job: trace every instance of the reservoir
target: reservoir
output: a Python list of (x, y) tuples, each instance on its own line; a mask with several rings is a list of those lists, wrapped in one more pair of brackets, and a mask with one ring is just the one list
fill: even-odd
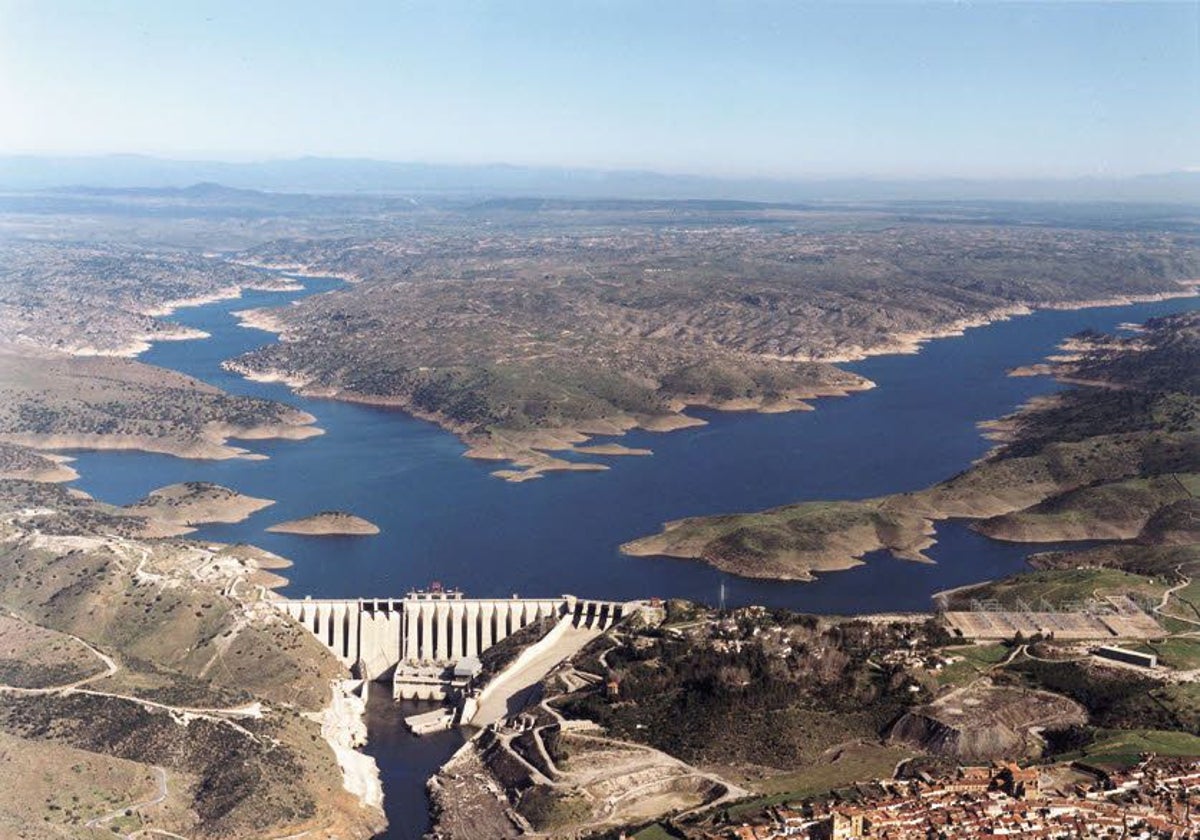
[[(203, 527), (195, 538), (253, 543), (293, 560), (284, 594), (294, 597), (398, 596), (435, 581), (477, 597), (577, 595), (600, 599), (679, 597), (714, 603), (724, 582), (727, 605), (758, 604), (825, 613), (925, 610), (934, 591), (1020, 571), (1029, 553), (1050, 547), (995, 543), (954, 522), (940, 525), (929, 566), (872, 554), (862, 566), (808, 583), (756, 581), (727, 576), (695, 561), (624, 557), (617, 549), (622, 542), (657, 531), (664, 521), (686, 516), (754, 510), (809, 499), (852, 499), (918, 489), (961, 471), (990, 448), (975, 424), (1010, 412), (1025, 400), (1061, 387), (1046, 377), (1010, 378), (1006, 370), (1040, 361), (1064, 338), (1086, 328), (1113, 332), (1120, 324), (1199, 307), (1199, 298), (1069, 311), (1045, 311), (930, 342), (916, 355), (874, 357), (845, 367), (875, 381), (877, 388), (848, 397), (818, 400), (815, 411), (770, 415), (693, 410), (707, 425), (667, 433), (631, 432), (620, 443), (653, 449), (652, 457), (604, 457), (609, 472), (553, 474), (517, 485), (488, 475), (502, 464), (462, 458), (465, 447), (447, 432), (395, 410), (298, 397), (282, 384), (251, 382), (220, 369), (220, 362), (275, 339), (271, 334), (239, 327), (233, 311), (280, 304), (341, 285), (338, 280), (303, 278), (304, 292), (248, 293), (242, 298), (180, 310), (172, 319), (212, 334), (208, 340), (158, 343), (139, 358), (195, 376), (227, 391), (288, 402), (316, 416), (324, 435), (303, 441), (233, 441), (268, 460), (188, 461), (164, 455), (129, 452), (77, 452), (78, 486), (103, 501), (126, 505), (158, 487), (181, 481), (210, 481), (278, 502), (241, 523)], [(392, 838), (420, 837), (424, 824), (423, 779), (462, 741), (458, 736), (417, 743), (373, 713), (371, 751), (382, 767)], [(379, 536), (315, 538), (264, 532), (268, 525), (330, 509), (344, 509), (380, 525)]]

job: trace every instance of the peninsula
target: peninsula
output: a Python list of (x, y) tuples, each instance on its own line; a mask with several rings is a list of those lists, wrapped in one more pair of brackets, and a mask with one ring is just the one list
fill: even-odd
[(61, 835), (77, 835), (84, 824), (104, 833), (138, 830), (200, 838), (281, 836), (320, 829), (347, 838), (370, 838), (384, 826), (370, 760), (353, 752), (356, 698), (345, 695), (346, 670), (309, 633), (281, 616), (264, 601), (262, 586), (280, 581), (270, 571), (281, 559), (255, 549), (142, 537), (146, 519), (127, 510), (100, 504), (56, 484), (0, 480), (0, 735), (5, 767), (37, 769), (7, 774), (0, 792), (0, 835), (19, 836), (32, 824)]
[(396, 236), (277, 242), (246, 250), (239, 259), (355, 278), (348, 287), (283, 308), (242, 312), (245, 325), (277, 332), (282, 340), (227, 362), (228, 369), (255, 379), (284, 382), (304, 394), (401, 408), (459, 435), (472, 457), (511, 462), (496, 475), (521, 481), (551, 470), (600, 469), (607, 454), (588, 445), (589, 437), (621, 434), (630, 429), (668, 430), (701, 422), (686, 413), (689, 406), (742, 411), (805, 411), (813, 400), (869, 388), (872, 384), (834, 364), (878, 353), (914, 352), (923, 340), (1044, 308), (1194, 294), (1200, 271), (1200, 248), (1187, 236), (1109, 230), (1072, 220), (1032, 228), (999, 212), (950, 221), (941, 213), (862, 215), (749, 205), (708, 210), (680, 204), (674, 226), (660, 226), (661, 204), (622, 203), (618, 209), (578, 201), (564, 217), (560, 207), (497, 205)]
[(220, 459), (255, 456), (229, 443), (230, 439), (305, 438), (321, 433), (310, 414), (273, 401), (231, 395), (186, 375), (122, 358), (68, 356), (46, 352), (26, 353), (0, 345), (0, 443), (37, 450), (84, 449), (126, 449), (159, 452), (185, 458)]
[(78, 473), (67, 465), (72, 459), (66, 456), (42, 453), (27, 448), (4, 443), (0, 443), (0, 478), (15, 479), (24, 479), (34, 481), (69, 481), (78, 477)]
[[(163, 319), (178, 307), (239, 296), (247, 289), (279, 291), (299, 288), (294, 280), (179, 247), (146, 248), (120, 242), (119, 238), (101, 231), (79, 241), (50, 243), (35, 235), (13, 238), (0, 245), (0, 432), (0, 474), (17, 478), (68, 480), (76, 476), (54, 449), (123, 449), (165, 453), (186, 458), (257, 457), (228, 442), (232, 439), (302, 439), (320, 433), (311, 415), (272, 401), (230, 395), (188, 376), (131, 359), (149, 348), (151, 341), (204, 338), (206, 334)], [(79, 226), (79, 218), (67, 216), (62, 224)]]
[(44, 349), (77, 356), (135, 356), (149, 348), (151, 341), (202, 339), (204, 333), (162, 319), (179, 307), (234, 297), (249, 289), (282, 291), (297, 288), (296, 282), (275, 273), (259, 271), (180, 249), (153, 251), (107, 239), (86, 243), (51, 243), (33, 239), (0, 244), (0, 333), (6, 342), (26, 349)]
[(1028, 405), (987, 429), (1000, 444), (989, 456), (960, 474), (928, 489), (861, 501), (800, 503), (757, 513), (693, 518), (667, 523), (662, 533), (626, 543), (621, 549), (633, 555), (659, 554), (700, 559), (726, 571), (751, 577), (809, 579), (813, 573), (856, 566), (867, 552), (886, 549), (901, 558), (922, 560), (921, 549), (932, 543), (935, 522), (952, 517), (974, 519), (978, 530), (996, 539), (1031, 542), (1105, 539), (1134, 541), (1142, 545), (1183, 545), (1200, 543), (1196, 522), (1200, 467), (1200, 313), (1192, 312), (1153, 320), (1128, 338), (1086, 334), (1072, 338), (1069, 353), (1047, 368), (1076, 387)]
[(187, 526), (210, 523), (233, 523), (243, 521), (254, 513), (275, 503), (271, 500), (250, 497), (226, 487), (206, 482), (186, 482), (157, 489), (151, 492), (143, 499), (126, 508), (130, 513)]

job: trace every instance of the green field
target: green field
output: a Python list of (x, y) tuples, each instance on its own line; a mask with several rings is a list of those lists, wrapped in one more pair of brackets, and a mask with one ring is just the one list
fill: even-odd
[(732, 806), (726, 810), (731, 818), (757, 813), (768, 806), (810, 797), (861, 781), (880, 778), (891, 778), (897, 764), (915, 754), (912, 750), (901, 747), (892, 747), (874, 744), (863, 744), (847, 749), (837, 760), (812, 765), (801, 770), (773, 777), (756, 785), (765, 794)]
[(939, 686), (955, 685), (966, 685), (988, 671), (990, 667), (1004, 660), (1011, 651), (1003, 644), (992, 644), (990, 645), (970, 645), (943, 649), (941, 652), (948, 657), (961, 657), (961, 660), (945, 667), (935, 675)]
[(1200, 756), (1200, 737), (1184, 732), (1153, 730), (1099, 730), (1095, 741), (1080, 752), (1059, 757), (1063, 759), (1076, 759), (1096, 763), (1126, 765), (1138, 763), (1141, 753), (1152, 752), (1159, 755), (1180, 756)]
[[(1200, 621), (1200, 579), (1192, 579), (1187, 586), (1173, 593), (1166, 608), (1166, 612), (1193, 621)], [(1191, 629), (1196, 629), (1194, 624)]]
[(1200, 733), (1200, 682), (1191, 682), (1169, 683), (1154, 690), (1153, 695), (1162, 706), (1172, 711), (1181, 730)]
[(1179, 670), (1191, 670), (1200, 668), (1200, 638), (1192, 637), (1173, 637), (1161, 641), (1147, 643), (1135, 646), (1137, 650), (1158, 654), (1160, 664)]
[(1099, 594), (1126, 594), (1137, 597), (1159, 598), (1168, 587), (1145, 576), (1110, 568), (1047, 570), (1019, 574), (975, 588), (964, 594), (965, 597), (996, 600), (1009, 605), (1015, 604), (1018, 598), (1036, 608), (1042, 600), (1057, 608), (1073, 603), (1085, 601)]

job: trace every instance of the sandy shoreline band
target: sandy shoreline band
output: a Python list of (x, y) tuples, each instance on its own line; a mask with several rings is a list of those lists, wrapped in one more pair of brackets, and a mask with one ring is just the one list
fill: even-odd
[[(321, 396), (307, 390), (308, 381), (300, 376), (291, 376), (273, 372), (261, 372), (247, 371), (242, 367), (231, 362), (226, 362), (222, 364), (225, 369), (238, 374), (249, 381), (267, 384), (284, 384), (298, 395), (315, 400)], [(367, 402), (364, 400), (348, 400), (344, 401)]]
[[(675, 401), (667, 408), (673, 413), (657, 415), (623, 414), (583, 421), (573, 426), (527, 432), (515, 431), (494, 432), (487, 436), (476, 435), (440, 414), (418, 410), (402, 398), (365, 395), (314, 386), (302, 375), (273, 370), (253, 371), (233, 360), (228, 360), (221, 365), (251, 381), (284, 384), (304, 398), (323, 399), (398, 409), (413, 417), (432, 423), (458, 437), (468, 447), (463, 456), (474, 459), (508, 462), (513, 467), (492, 471), (492, 476), (517, 483), (534, 479), (551, 472), (595, 472), (609, 470), (609, 466), (601, 463), (566, 460), (548, 453), (572, 453), (600, 456), (650, 455), (652, 450), (631, 448), (612, 442), (588, 444), (593, 437), (619, 436), (635, 429), (652, 432), (666, 432), (707, 425), (707, 421), (684, 413), (687, 408), (695, 407), (726, 411), (756, 411), (760, 413), (777, 413), (814, 410), (807, 400), (844, 396), (874, 388), (876, 384), (860, 376), (859, 381), (835, 385), (816, 385), (791, 392), (780, 397), (739, 400), (704, 400), (700, 398)], [(282, 332), (265, 325), (274, 323), (259, 310), (248, 310), (246, 314), (254, 327)]]
[(962, 336), (966, 330), (981, 327), (1044, 310), (1069, 311), (1116, 306), (1125, 306), (1200, 296), (1200, 280), (1174, 281), (1182, 287), (1180, 291), (1137, 295), (1121, 295), (1105, 298), (1075, 301), (1030, 304), (1024, 303), (998, 308), (977, 316), (965, 317), (937, 330), (898, 333), (888, 342), (869, 348), (856, 346), (847, 353), (790, 359), (794, 361), (821, 361), (836, 364), (850, 363), (881, 355), (908, 355), (920, 352), (922, 345), (932, 340)]
[(192, 526), (217, 523), (231, 524), (244, 521), (257, 512), (275, 504), (275, 500), (249, 496), (223, 486), (206, 482), (182, 482), (151, 490), (143, 499), (124, 507), (130, 513), (156, 520), (186, 527), (190, 530)]
[(748, 579), (813, 582), (823, 573), (844, 571), (866, 564), (866, 555), (878, 551), (887, 551), (898, 559), (925, 564), (937, 564), (923, 552), (937, 544), (935, 521), (923, 516), (915, 516), (910, 527), (911, 533), (906, 541), (889, 543), (881, 538), (875, 523), (857, 524), (831, 536), (819, 547), (782, 553), (766, 565), (747, 566), (720, 556), (706, 556), (705, 548), (717, 533), (706, 531), (687, 533), (689, 525), (709, 517), (689, 517), (664, 523), (659, 532), (631, 540), (618, 546), (621, 554), (637, 557), (664, 556), (690, 560), (697, 559), (725, 573)]
[(171, 300), (158, 305), (140, 310), (140, 314), (158, 318), (169, 316), (180, 309), (200, 306), (223, 301), (241, 298), (246, 291), (281, 292), (304, 291), (304, 286), (300, 283), (284, 281), (270, 282), (252, 282), (224, 287), (209, 294)]
[[(102, 347), (82, 346), (69, 350), (70, 355), (90, 357), (95, 356), (134, 358), (149, 350), (155, 342), (201, 340), (212, 337), (210, 333), (199, 329), (163, 321), (161, 330), (133, 335), (127, 343), (113, 347)], [(242, 297), (246, 291), (283, 292), (303, 291), (304, 287), (301, 283), (276, 282), (272, 283), (251, 283), (222, 288), (210, 294), (167, 301), (155, 306), (134, 310), (137, 314), (161, 320), (181, 309), (201, 306)]]
[(808, 400), (843, 396), (873, 388), (876, 384), (864, 379), (860, 383), (841, 386), (815, 386), (771, 399), (760, 398), (700, 401), (696, 399), (675, 402), (670, 407), (673, 413), (662, 415), (619, 415), (552, 430), (533, 432), (493, 433), (490, 437), (476, 439), (469, 435), (458, 435), (470, 447), (464, 456), (476, 459), (510, 462), (514, 467), (493, 471), (492, 476), (514, 482), (522, 482), (538, 478), (548, 472), (587, 472), (608, 470), (609, 466), (601, 463), (575, 461), (554, 457), (550, 452), (612, 457), (653, 455), (653, 450), (646, 448), (631, 448), (615, 442), (588, 443), (596, 436), (618, 436), (634, 429), (655, 432), (666, 432), (706, 425), (706, 420), (685, 414), (688, 408), (705, 408), (728, 412), (751, 411), (767, 414), (814, 410)]
[(309, 536), (366, 536), (380, 533), (380, 527), (361, 517), (342, 511), (326, 511), (314, 515), (278, 523), (267, 528), (267, 532)]
[[(529, 481), (549, 472), (603, 471), (610, 467), (601, 463), (572, 461), (546, 454), (557, 452), (617, 456), (631, 453), (608, 448), (621, 445), (604, 443), (587, 445), (592, 436), (618, 436), (634, 429), (661, 432), (704, 425), (706, 421), (686, 414), (686, 409), (693, 406), (725, 411), (751, 411), (766, 413), (813, 410), (808, 400), (846, 395), (876, 387), (864, 378), (858, 384), (804, 388), (775, 399), (699, 400), (680, 401), (671, 405), (672, 414), (647, 416), (619, 415), (580, 423), (575, 426), (529, 432), (508, 432), (478, 436), (436, 412), (421, 412), (402, 398), (355, 394), (333, 388), (312, 386), (308, 378), (298, 373), (273, 370), (253, 371), (231, 360), (222, 366), (252, 381), (282, 383), (305, 397), (397, 408), (414, 417), (431, 422), (455, 435), (468, 447), (464, 455), (472, 459), (510, 462), (511, 467), (493, 471), (493, 476), (512, 482)], [(924, 344), (937, 339), (961, 336), (968, 330), (1044, 310), (1072, 310), (1163, 301), (1200, 295), (1200, 280), (1177, 281), (1180, 291), (1045, 304), (1014, 304), (957, 320), (935, 330), (898, 333), (885, 343), (869, 348), (853, 346), (847, 352), (825, 356), (791, 357), (763, 356), (774, 360), (842, 364), (882, 355), (906, 355), (919, 353)], [(241, 326), (267, 331), (282, 337), (287, 328), (269, 310), (253, 309), (235, 313)], [(1016, 375), (1037, 375), (1032, 371)]]
[(260, 330), (277, 335), (281, 334), (284, 328), (277, 319), (270, 315), (270, 309), (261, 308), (236, 311), (231, 313), (238, 321), (238, 325), (243, 328)]
[(162, 331), (135, 335), (125, 344), (110, 348), (87, 346), (82, 346), (71, 349), (69, 355), (81, 357), (105, 357), (134, 358), (149, 350), (154, 343), (162, 341), (181, 341), (200, 340), (210, 338), (211, 334), (205, 331), (184, 326), (166, 323)]
[[(224, 460), (238, 458), (249, 460), (265, 460), (267, 456), (227, 444), (230, 439), (253, 440), (276, 439), (301, 440), (323, 434), (324, 430), (312, 425), (296, 425), (282, 423), (251, 427), (234, 427), (223, 424), (213, 424), (198, 438), (191, 440), (158, 438), (146, 435), (5, 433), (0, 435), (0, 441), (41, 451), (81, 450), (86, 451), (139, 451), (170, 455), (186, 459), (203, 460)], [(310, 423), (316, 420), (309, 415), (304, 414)]]
[(253, 545), (240, 543), (225, 546), (221, 553), (235, 557), (247, 568), (246, 583), (262, 588), (261, 595), (264, 600), (271, 600), (281, 597), (271, 590), (288, 585), (288, 579), (276, 572), (293, 566), (293, 562), (282, 556)]
[(617, 443), (602, 443), (575, 447), (574, 451), (583, 454), (609, 456), (648, 456), (653, 454), (652, 450), (645, 448), (633, 448)]
[[(201, 340), (210, 338), (212, 334), (199, 329), (163, 321), (161, 330), (133, 335), (127, 343), (112, 348), (83, 346), (69, 350), (71, 355), (134, 358), (151, 349), (153, 344), (162, 341), (178, 341)], [(297, 283), (253, 283), (222, 288), (210, 294), (167, 301), (159, 305), (136, 310), (136, 314), (158, 319), (169, 316), (181, 309), (201, 306), (242, 297), (245, 291), (286, 292), (303, 291), (304, 285)]]
[(68, 456), (50, 452), (38, 451), (38, 458), (51, 463), (49, 466), (38, 465), (25, 468), (0, 469), (0, 479), (6, 479), (30, 481), (42, 483), (60, 483), (69, 482), (79, 478), (79, 473), (67, 464), (76, 460)]
[(278, 272), (286, 276), (291, 276), (316, 279), (330, 278), (352, 283), (362, 282), (362, 277), (352, 273), (315, 269), (305, 264), (250, 260), (228, 260), (230, 264)]

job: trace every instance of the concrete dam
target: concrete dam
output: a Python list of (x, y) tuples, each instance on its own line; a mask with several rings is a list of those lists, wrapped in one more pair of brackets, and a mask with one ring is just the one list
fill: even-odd
[(460, 591), (411, 591), (404, 598), (316, 599), (309, 598), (273, 601), (276, 607), (300, 623), (361, 678), (369, 680), (392, 680), (394, 696), (406, 699), (445, 699), (453, 689), (465, 686), (478, 672), (480, 654), (522, 629), (543, 619), (554, 619), (556, 629), (570, 627), (596, 631), (597, 635), (621, 619), (630, 605), (617, 602), (587, 600), (568, 595), (550, 599), (465, 599)]

